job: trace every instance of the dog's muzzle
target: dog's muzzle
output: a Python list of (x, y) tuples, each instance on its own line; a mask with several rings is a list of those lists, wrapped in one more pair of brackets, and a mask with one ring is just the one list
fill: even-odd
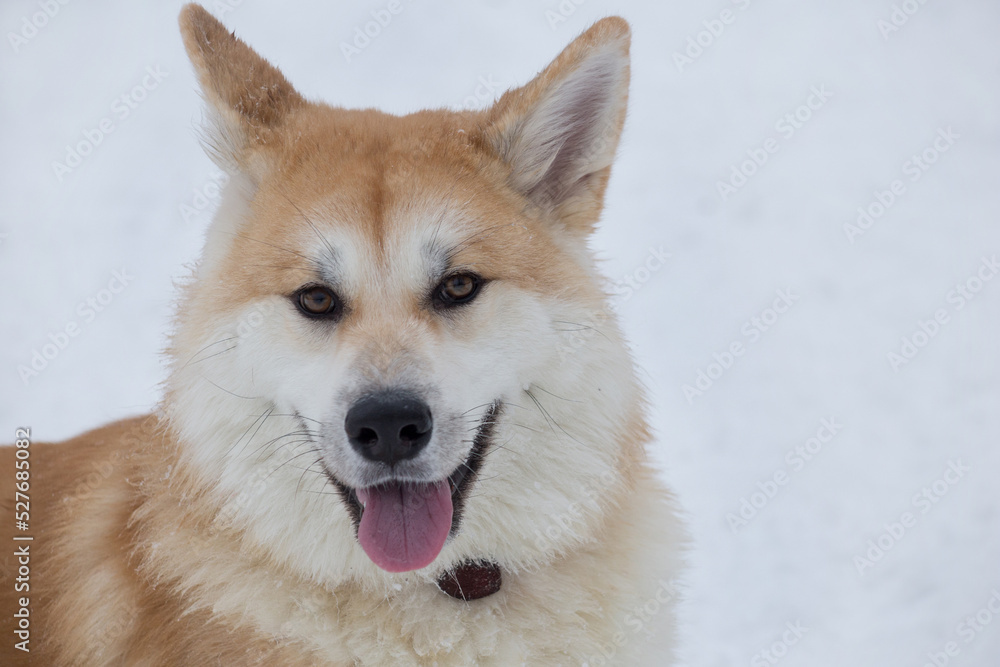
[[(502, 404), (499, 400), (491, 404), (480, 421), (468, 457), (445, 479), (427, 482), (389, 480), (367, 488), (352, 488), (342, 484), (329, 470), (326, 475), (340, 492), (354, 521), (358, 541), (371, 560), (382, 569), (391, 572), (404, 572), (425, 568), (436, 559), (449, 536), (457, 535), (468, 489), (474, 482), (490, 447)], [(365, 458), (390, 466), (399, 461), (415, 457), (430, 439), (433, 423), (430, 409), (422, 400), (410, 393), (391, 391), (368, 395), (358, 400), (350, 409), (345, 420), (345, 430), (352, 446)], [(480, 573), (458, 588), (470, 591), (489, 590), (495, 585), (488, 582), (495, 578), (499, 587), (499, 577)], [(466, 576), (463, 566), (456, 569), (460, 580)], [(447, 582), (441, 590), (449, 591)]]

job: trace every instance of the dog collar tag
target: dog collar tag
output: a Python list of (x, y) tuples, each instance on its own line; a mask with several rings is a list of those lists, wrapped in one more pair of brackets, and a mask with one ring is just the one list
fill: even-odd
[(465, 601), (475, 600), (489, 596), (499, 591), (502, 583), (502, 578), (500, 566), (490, 561), (466, 562), (451, 570), (446, 572), (438, 579), (437, 584), (440, 589), (451, 597)]

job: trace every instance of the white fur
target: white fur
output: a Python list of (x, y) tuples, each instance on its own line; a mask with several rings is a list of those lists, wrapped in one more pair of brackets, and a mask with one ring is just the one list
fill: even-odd
[[(600, 318), (584, 346), (561, 356), (567, 337), (560, 322), (594, 321), (594, 314), (572, 303), (497, 284), (482, 295), (485, 325), (470, 345), (435, 349), (415, 327), (405, 327), (407, 362), (379, 379), (386, 383), (417, 380), (434, 390), (433, 413), (457, 420), (459, 439), (432, 441), (428, 469), (443, 478), (468, 454), (467, 433), (493, 399), (502, 398), (506, 407), (483, 473), (468, 501), (462, 529), (430, 566), (416, 573), (392, 575), (374, 566), (358, 545), (342, 501), (319, 470), (317, 443), (278, 439), (300, 426), (290, 415), (294, 409), (312, 419), (342, 425), (348, 398), (359, 393), (358, 350), (337, 344), (336, 335), (301, 335), (306, 323), (283, 298), (276, 296), (220, 318), (210, 333), (178, 331), (188, 350), (206, 349), (203, 358), (176, 364), (169, 383), (173, 390), (172, 421), (188, 447), (184, 452), (225, 500), (219, 525), (240, 528), (273, 556), (328, 592), (351, 580), (381, 596), (417, 596), (423, 613), (434, 607), (449, 615), (460, 604), (438, 593), (431, 583), (451, 564), (488, 554), (507, 572), (537, 577), (561, 555), (585, 547), (607, 509), (598, 501), (623, 481), (617, 476), (614, 444), (630, 407), (641, 401), (614, 318)], [(425, 287), (427, 266), (421, 253), (432, 231), (418, 225), (411, 234), (394, 240), (392, 266), (380, 266), (358, 240), (329, 227), (324, 229), (325, 240), (338, 247), (345, 284), (386, 300), (384, 313), (393, 313), (392, 302)], [(343, 641), (339, 630), (325, 640), (312, 615), (299, 612), (283, 619), (257, 618), (260, 628), (305, 635), (332, 652)], [(319, 442), (323, 455), (347, 473), (358, 457), (341, 441)], [(229, 188), (214, 229), (237, 229), (240, 222), (226, 218), (246, 209), (233, 199), (246, 191)], [(217, 264), (211, 257), (225, 240), (212, 236), (197, 279), (211, 284)], [(326, 245), (303, 231), (302, 253), (321, 258)], [(649, 507), (632, 521), (671, 521), (659, 507)], [(232, 336), (232, 351), (213, 355), (213, 342)], [(448, 623), (432, 641), (457, 643), (469, 628), (448, 640)], [(671, 558), (658, 579), (670, 579)], [(254, 611), (249, 602), (237, 599), (233, 605)]]
[[(352, 207), (325, 201), (299, 213), (282, 244), (328, 276), (353, 312), (351, 334), (304, 318), (285, 295), (270, 295), (236, 309), (210, 309), (207, 294), (221, 284), (237, 290), (223, 268), (254, 209), (250, 204), (265, 167), (257, 165), (250, 176), (234, 178), (208, 236), (205, 254), (181, 307), (166, 408), (186, 466), (199, 472), (209, 500), (219, 506), (215, 528), (241, 535), (251, 553), (267, 553), (263, 563), (244, 555), (182, 574), (191, 606), (250, 623), (265, 634), (295, 643), (329, 663), (375, 665), (666, 665), (670, 658), (674, 580), (682, 535), (668, 498), (642, 460), (643, 442), (624, 442), (626, 433), (643, 440), (644, 400), (615, 318), (597, 300), (603, 288), (582, 234), (564, 234), (553, 225), (554, 247), (577, 264), (588, 297), (576, 299), (499, 280), (487, 284), (470, 313), (434, 330), (412, 308), (441, 279), (438, 249), (461, 243), (471, 228), (461, 205), (434, 196), (381, 212), (383, 235), (376, 245), (351, 224)], [(349, 407), (366, 392), (387, 388), (417, 390), (434, 414), (434, 434), (423, 452), (400, 469), (408, 479), (441, 480), (468, 457), (473, 433), (493, 401), (504, 404), (484, 465), (469, 494), (460, 530), (428, 568), (394, 575), (375, 566), (358, 544), (345, 504), (321, 468), (353, 487), (372, 482), (373, 466), (350, 448), (342, 425)], [(627, 97), (627, 27), (604, 24), (605, 40), (569, 64), (527, 111), (512, 104), (509, 118), (500, 119), (500, 158), (510, 166), (512, 188), (542, 206), (544, 216), (599, 180), (589, 178), (611, 165)], [(501, 592), (468, 605), (446, 596), (433, 585), (440, 575), (465, 560), (495, 560), (506, 577)], [(171, 534), (162, 550), (213, 536)], [(218, 141), (223, 153), (236, 153), (231, 132)], [(573, 345), (574, 326), (587, 327), (585, 344)]]

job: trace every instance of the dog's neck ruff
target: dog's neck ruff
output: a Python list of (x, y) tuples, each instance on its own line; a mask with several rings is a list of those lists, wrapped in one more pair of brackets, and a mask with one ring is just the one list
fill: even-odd
[(491, 561), (476, 561), (464, 563), (446, 572), (438, 579), (437, 584), (440, 589), (451, 597), (465, 601), (469, 601), (487, 597), (499, 591), (502, 583), (501, 569), (497, 564)]

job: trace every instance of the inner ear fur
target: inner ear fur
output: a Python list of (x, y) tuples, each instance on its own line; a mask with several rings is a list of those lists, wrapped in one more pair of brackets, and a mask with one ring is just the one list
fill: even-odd
[(535, 205), (562, 222), (569, 229), (589, 233), (599, 216), (612, 162), (618, 145), (626, 113), (628, 95), (630, 30), (626, 21), (618, 17), (609, 17), (599, 21), (565, 48), (556, 59), (527, 85), (507, 92), (487, 113), (482, 132), (482, 142), (509, 167), (509, 185)]

